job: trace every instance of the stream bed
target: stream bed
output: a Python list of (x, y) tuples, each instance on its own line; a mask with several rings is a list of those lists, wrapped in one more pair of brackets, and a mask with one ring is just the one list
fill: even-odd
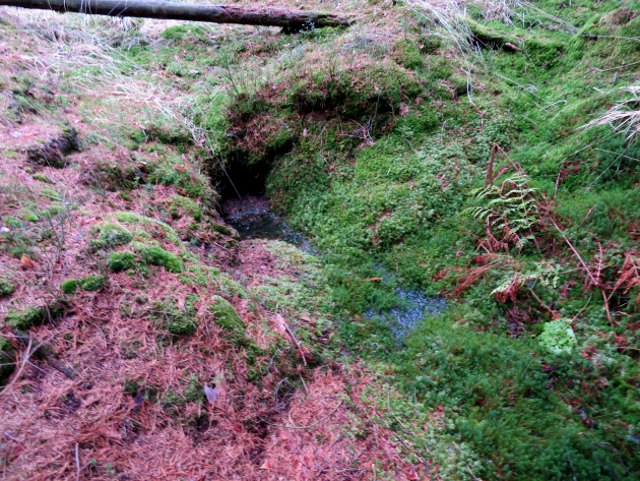
[[(278, 240), (290, 243), (304, 251), (313, 255), (320, 256), (319, 252), (311, 242), (302, 234), (291, 227), (285, 219), (273, 212), (268, 199), (261, 196), (246, 196), (242, 198), (227, 200), (223, 205), (223, 212), (226, 222), (236, 229), (243, 239), (257, 239)], [(448, 308), (447, 303), (442, 297), (429, 297), (419, 290), (396, 286), (395, 292), (399, 301), (398, 306), (385, 311), (378, 311), (371, 309), (365, 312), (365, 317), (371, 320), (375, 320), (389, 326), (394, 336), (398, 342), (402, 342), (412, 330), (416, 328), (425, 316), (436, 316), (444, 312)], [(380, 266), (375, 267), (383, 279), (393, 279), (395, 276)]]
[(232, 199), (224, 202), (222, 209), (226, 222), (237, 230), (242, 239), (256, 239), (279, 240), (292, 244), (306, 252), (315, 255), (319, 254), (317, 250), (304, 235), (296, 231), (289, 226), (285, 219), (273, 212), (268, 199), (260, 196), (246, 196), (240, 199)]

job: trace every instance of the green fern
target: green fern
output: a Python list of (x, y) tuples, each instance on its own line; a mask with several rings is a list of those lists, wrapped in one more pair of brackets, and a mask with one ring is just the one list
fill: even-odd
[(505, 247), (512, 243), (519, 251), (534, 238), (532, 228), (536, 224), (539, 211), (536, 197), (537, 189), (530, 187), (528, 178), (525, 174), (517, 173), (505, 179), (500, 183), (472, 190), (472, 194), (477, 205), (466, 209), (474, 218), (483, 221), (486, 225), (489, 233), (497, 240), (502, 240)]

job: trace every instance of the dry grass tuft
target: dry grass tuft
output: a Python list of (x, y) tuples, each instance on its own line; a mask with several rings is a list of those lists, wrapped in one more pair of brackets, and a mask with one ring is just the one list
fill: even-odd
[(632, 86), (624, 89), (628, 94), (627, 98), (619, 101), (604, 114), (583, 126), (582, 129), (586, 129), (601, 125), (609, 125), (616, 133), (623, 134), (628, 142), (635, 141), (640, 135), (640, 86)]

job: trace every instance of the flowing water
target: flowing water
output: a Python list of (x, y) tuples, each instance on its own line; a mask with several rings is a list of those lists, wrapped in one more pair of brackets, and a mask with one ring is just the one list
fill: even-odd
[[(237, 230), (243, 239), (257, 239), (280, 240), (294, 245), (304, 251), (316, 255), (320, 255), (318, 251), (304, 235), (294, 230), (283, 218), (272, 211), (268, 199), (258, 196), (246, 196), (241, 199), (234, 199), (226, 201), (223, 205), (223, 211), (226, 221)], [(369, 319), (380, 321), (390, 327), (396, 339), (400, 342), (420, 323), (425, 316), (437, 316), (447, 309), (447, 302), (442, 297), (428, 297), (422, 291), (397, 286), (395, 290), (399, 302), (397, 307), (384, 311), (369, 310), (364, 315)], [(377, 269), (382, 279), (393, 279), (393, 275), (378, 265)]]

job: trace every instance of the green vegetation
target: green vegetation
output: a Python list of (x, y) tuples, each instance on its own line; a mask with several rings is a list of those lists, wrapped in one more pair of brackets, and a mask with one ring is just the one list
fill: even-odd
[(120, 272), (135, 268), (137, 262), (136, 257), (133, 253), (129, 252), (114, 252), (111, 253), (107, 262), (107, 265), (109, 269), (115, 272)]
[(14, 289), (15, 290), (14, 286), (12, 282), (6, 279), (0, 278), (0, 298), (7, 297), (14, 293)]
[(169, 203), (169, 212), (172, 218), (179, 219), (186, 215), (192, 217), (196, 222), (200, 222), (202, 218), (202, 211), (199, 205), (192, 199), (179, 195), (171, 196)]
[(554, 354), (569, 353), (576, 347), (577, 343), (575, 334), (570, 324), (570, 322), (564, 319), (558, 319), (560, 320), (546, 322), (543, 326), (543, 331), (539, 337), (539, 341), (542, 346), (550, 352)]
[[(335, 305), (345, 321), (341, 338), (372, 364), (397, 373), (396, 383), (425, 410), (442, 408), (453, 424), (436, 438), (464, 453), (441, 461), (459, 465), (451, 479), (474, 479), (632, 479), (640, 470), (637, 454), (638, 404), (629, 394), (640, 386), (636, 356), (627, 348), (638, 339), (631, 320), (639, 314), (637, 228), (640, 222), (636, 205), (640, 143), (604, 124), (582, 129), (612, 106), (627, 99), (640, 56), (637, 38), (640, 16), (635, 6), (618, 9), (618, 2), (575, 2), (570, 10), (549, 0), (501, 11), (472, 7), (466, 18), (444, 16), (435, 21), (428, 11), (417, 11), (400, 39), (385, 51), (372, 46), (334, 66), (323, 62), (290, 64), (273, 78), (238, 89), (228, 101), (227, 140), (221, 140), (228, 169), (242, 179), (241, 189), (258, 190), (264, 182), (273, 204), (295, 227), (307, 233), (322, 252)], [(399, 307), (393, 288), (399, 284), (450, 296), (451, 313), (414, 331), (400, 350), (387, 327), (370, 322), (351, 323), (361, 312)], [(270, 309), (291, 309), (308, 299), (293, 278), (282, 277), (253, 288), (254, 293)], [(333, 52), (319, 37), (311, 49)], [(434, 32), (446, 38), (434, 41)]]
[(50, 179), (50, 178), (45, 175), (41, 173), (36, 173), (32, 175), (34, 179), (44, 183), (51, 184), (55, 183)]
[(83, 290), (88, 291), (96, 291), (101, 289), (105, 286), (107, 282), (107, 277), (100, 275), (91, 275), (84, 278), (79, 281), (79, 285)]
[(158, 163), (148, 165), (149, 174), (148, 178), (149, 182), (159, 184), (176, 186), (181, 194), (193, 199), (208, 199), (211, 201), (215, 200), (216, 194), (210, 186), (209, 179), (191, 163), (186, 162), (183, 157), (173, 154), (164, 154)]
[(172, 297), (166, 297), (154, 302), (150, 314), (151, 318), (160, 322), (165, 329), (174, 336), (186, 336), (194, 334), (196, 332), (199, 322), (197, 315), (196, 303), (198, 302), (197, 296), (189, 296), (185, 301), (183, 307), (179, 307), (179, 303), (177, 299)]
[(86, 180), (87, 185), (104, 190), (124, 193), (138, 187), (142, 182), (141, 176), (143, 172), (133, 162), (123, 165), (116, 161), (107, 159), (98, 161), (92, 170), (92, 176)]
[(100, 275), (91, 275), (79, 280), (77, 279), (68, 279), (62, 282), (60, 286), (61, 291), (67, 294), (73, 294), (79, 289), (90, 292), (102, 289), (107, 284), (107, 277)]
[(231, 304), (226, 300), (220, 296), (214, 296), (209, 307), (209, 311), (214, 315), (216, 324), (223, 329), (235, 335), (245, 336), (246, 324)]
[(97, 234), (97, 239), (93, 240), (91, 244), (93, 248), (103, 248), (101, 249), (111, 248), (127, 244), (133, 240), (132, 234), (125, 228), (118, 224), (106, 223), (96, 224), (93, 229)]
[(20, 309), (10, 309), (5, 319), (5, 324), (20, 330), (24, 330), (56, 320), (63, 316), (67, 306), (63, 301), (54, 301), (42, 306), (27, 307)]
[(76, 292), (79, 287), (79, 281), (76, 279), (65, 279), (60, 285), (60, 290), (65, 293), (68, 294), (72, 294)]
[[(335, 307), (332, 301), (326, 273), (320, 260), (314, 256), (303, 252), (288, 243), (277, 241), (270, 241), (264, 245), (270, 251), (277, 255), (277, 266), (290, 270), (290, 274), (276, 276), (272, 275), (251, 290), (251, 294), (266, 308), (292, 317), (307, 316), (312, 313), (328, 316), (333, 313)], [(290, 268), (295, 265), (295, 269)]]
[(150, 265), (163, 267), (170, 272), (179, 273), (183, 271), (184, 265), (183, 261), (176, 255), (163, 249), (162, 247), (151, 246), (136, 242), (133, 245), (134, 250), (139, 254), (143, 263)]
[[(393, 450), (408, 465), (428, 464), (433, 479), (633, 481), (640, 476), (640, 369), (638, 362), (640, 303), (640, 138), (629, 114), (638, 111), (640, 10), (634, 1), (464, 2), (464, 10), (455, 2), (400, 2), (364, 1), (354, 28), (305, 32), (296, 36), (194, 25), (176, 25), (151, 41), (135, 29), (111, 42), (123, 61), (110, 70), (157, 83), (159, 110), (144, 101), (145, 116), (124, 111), (116, 133), (94, 132), (93, 143), (109, 151), (81, 181), (91, 189), (87, 212), (101, 201), (106, 211), (91, 232), (90, 246), (76, 256), (94, 271), (126, 272), (111, 278), (113, 303), (128, 320), (149, 318), (154, 336), (114, 343), (128, 372), (119, 378), (138, 410), (143, 402), (158, 402), (194, 444), (214, 432), (206, 413), (199, 433), (190, 413), (203, 411), (203, 384), (212, 375), (208, 355), (224, 364), (227, 399), (239, 403), (228, 411), (231, 426), (251, 427), (236, 437), (272, 437), (296, 390), (313, 392), (305, 381), (325, 359), (348, 366), (329, 370), (337, 377), (345, 374), (347, 416), (357, 417), (361, 401), (372, 416), (347, 425), (339, 435), (357, 440), (392, 432)], [(63, 252), (70, 231), (61, 220), (69, 210), (66, 189), (54, 190), (33, 164), (67, 168), (67, 148), (54, 146), (29, 152), (37, 194), (0, 186), (0, 196), (8, 198), (0, 232), (0, 250), (25, 267)], [(309, 238), (320, 254), (311, 256), (279, 241), (238, 244), (238, 232), (217, 222), (216, 203), (236, 187), (242, 195), (266, 192), (275, 210)], [(446, 298), (448, 307), (440, 317), (426, 317), (404, 338), (385, 322), (411, 304), (401, 294), (408, 291)], [(7, 120), (20, 123), (49, 109), (33, 82), (10, 75)], [(5, 326), (27, 330), (64, 314), (64, 304), (18, 308), (10, 298)], [(149, 370), (130, 380), (130, 370), (158, 353), (167, 361), (189, 358), (189, 367), (176, 366), (171, 381)], [(108, 278), (96, 275), (62, 282), (61, 292), (99, 291)], [(0, 384), (10, 376), (17, 355), (3, 337), (0, 342)], [(204, 336), (221, 335), (223, 352), (212, 353), (200, 328)], [(366, 371), (371, 387), (354, 389), (359, 369)], [(115, 90), (124, 97), (144, 88), (134, 83)], [(129, 434), (139, 428), (133, 416), (120, 425)], [(0, 297), (10, 296), (14, 286), (0, 279)], [(397, 479), (401, 475), (381, 469), (376, 479)], [(253, 266), (251, 247), (267, 250)], [(60, 77), (92, 75), (90, 66)], [(240, 297), (247, 322), (233, 307)], [(117, 109), (137, 108), (117, 98)], [(115, 115), (101, 104), (100, 118)]]

